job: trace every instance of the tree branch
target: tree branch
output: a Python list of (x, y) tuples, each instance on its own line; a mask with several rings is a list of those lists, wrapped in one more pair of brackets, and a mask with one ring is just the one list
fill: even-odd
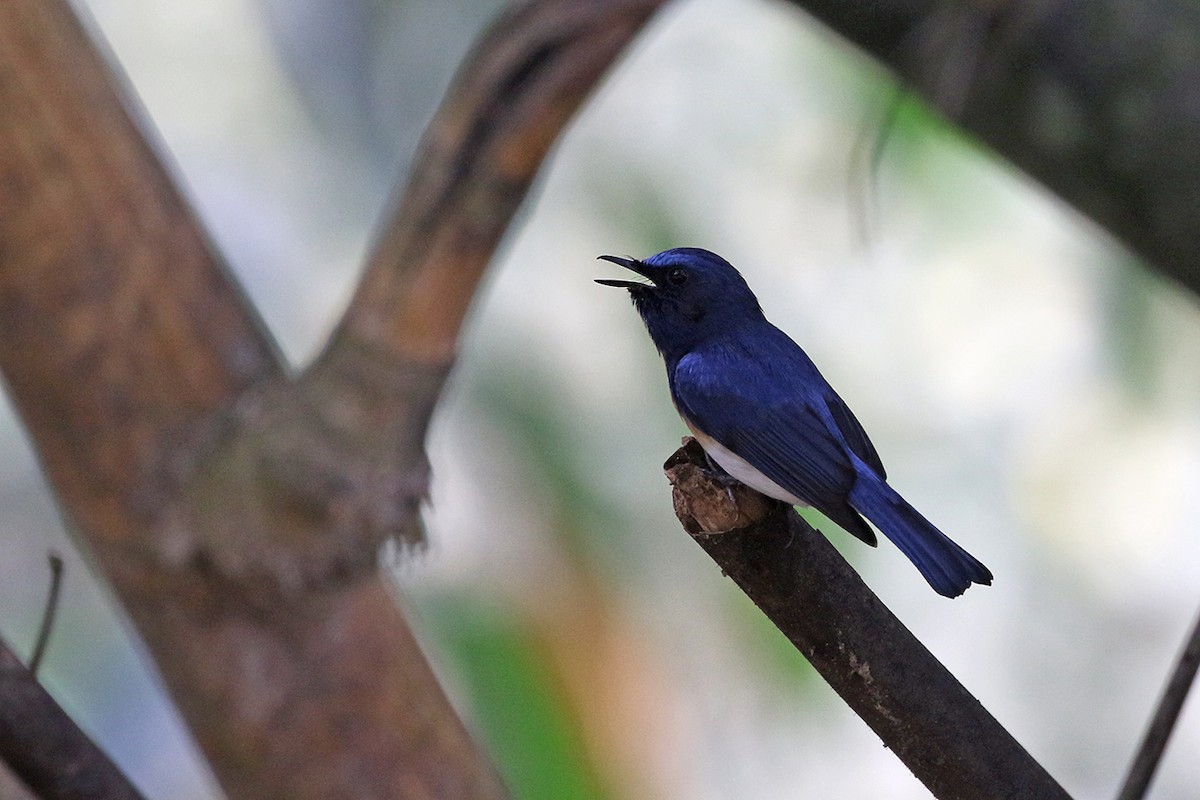
[(504, 16), (468, 60), (428, 135), (413, 176), (338, 334), (314, 367), (292, 382), (272, 343), (124, 109), (118, 89), (63, 0), (11, 0), (0, 5), (0, 367), (62, 504), (142, 633), (182, 713), (230, 797), (336, 798), (340, 797), (497, 798), (505, 792), (446, 700), (377, 567), (378, 545), (387, 537), (416, 540), (417, 506), (425, 490), (424, 431), (453, 354), (457, 331), (480, 276), (550, 145), (609, 63), (657, 6), (658, 2), (540, 0)]
[(1023, 3), (964, 0), (879, 0), (869, 3), (847, 3), (836, 0), (790, 0), (891, 67), (909, 86), (946, 112), (952, 120), (1100, 224), (1154, 266), (1200, 294), (1200, 227), (1195, 221), (1200, 204), (1200, 116), (1192, 112), (1200, 98), (1200, 50), (1190, 45), (1200, 33), (1200, 5), (1188, 0), (1045, 0)]
[(1162, 695), (1118, 796), (1118, 800), (1141, 800), (1145, 795), (1200, 667), (1200, 617), (1198, 617)]
[(501, 18), (478, 42), (424, 136), (411, 177), (372, 253), (368, 268), (323, 361), (337, 357), (340, 348), (368, 346), (423, 364), (445, 365), (454, 357), (458, 330), (485, 267), (529, 189), (546, 154), (591, 89), (663, 0), (547, 0), (523, 4)]
[[(334, 458), (355, 452), (358, 472), (372, 482), (408, 491), (386, 507), (376, 505), (332, 541), (345, 542), (368, 537), (355, 548), (371, 557), (386, 538), (412, 544), (422, 540), (415, 509), (425, 494), (427, 469), (423, 446), (426, 426), (455, 356), (458, 332), (482, 275), (557, 137), (607, 69), (664, 0), (537, 0), (514, 7), (490, 28), (472, 50), (422, 139), (411, 175), (375, 245), (357, 292), (325, 350), (302, 378), (306, 396), (326, 422), (319, 434), (331, 444)], [(287, 463), (302, 493), (327, 470), (323, 463), (297, 475), (294, 441), (314, 438), (294, 433), (288, 404), (271, 401), (261, 426), (268, 440), (285, 444), (274, 463)], [(211, 508), (204, 498), (194, 505)]]
[(71, 719), (42, 687), (1, 638), (0, 640), (0, 758), (25, 785), (42, 800), (142, 800), (142, 796), (123, 774)]
[(984, 708), (899, 621), (870, 590), (825, 537), (802, 520), (793, 510), (738, 484), (731, 493), (707, 471), (704, 453), (692, 439), (665, 463), (678, 517), (696, 541), (814, 666), (818, 672), (937, 798), (1011, 797), (1064, 800), (1069, 796)]

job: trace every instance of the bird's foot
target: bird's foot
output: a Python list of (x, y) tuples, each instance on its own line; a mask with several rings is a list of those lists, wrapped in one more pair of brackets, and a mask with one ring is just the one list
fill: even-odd
[(731, 475), (706, 451), (704, 451), (704, 456), (711, 479), (713, 483), (723, 488), (731, 504), (736, 505), (737, 503), (734, 491), (735, 488), (743, 484)]

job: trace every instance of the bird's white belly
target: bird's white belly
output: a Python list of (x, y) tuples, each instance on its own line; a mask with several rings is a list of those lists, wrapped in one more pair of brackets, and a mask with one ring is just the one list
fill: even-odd
[(797, 506), (807, 506), (808, 503), (798, 498), (777, 484), (745, 460), (708, 436), (696, 430), (689, 424), (688, 426), (697, 440), (712, 459), (733, 478), (767, 496)]

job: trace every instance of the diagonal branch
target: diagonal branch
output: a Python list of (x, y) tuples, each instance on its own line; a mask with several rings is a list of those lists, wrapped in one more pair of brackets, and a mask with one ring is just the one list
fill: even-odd
[(739, 485), (728, 494), (724, 484), (713, 480), (699, 445), (692, 439), (665, 464), (671, 482), (677, 516), (695, 540), (812, 664), (820, 674), (937, 798), (1018, 797), (1034, 800), (1067, 800), (1068, 794), (905, 627), (870, 590), (826, 538), (803, 521), (795, 511)]
[(136, 493), (179, 445), (250, 387), (283, 374), (272, 342), (209, 245), (171, 181), (125, 111), (109, 71), (85, 37), (66, 2), (17, 0), (0, 4), (0, 362), (11, 393), (61, 497), (87, 528), (102, 559), (140, 539), (146, 527), (133, 518)]
[(141, 800), (142, 796), (124, 775), (68, 716), (0, 638), (0, 762), (7, 764), (29, 789), (42, 800), (90, 800), (97, 797), (106, 800)]
[(1145, 796), (1200, 667), (1200, 619), (1198, 617), (1161, 697), (1122, 787), (1118, 795), (1118, 800), (1140, 800)]
[(454, 357), (458, 329), (485, 268), (558, 135), (611, 63), (664, 0), (559, 1), (525, 3), (497, 22), (479, 41), (423, 138), (412, 176), (372, 254), (368, 269), (324, 359), (334, 358), (352, 341), (422, 363), (445, 364)]

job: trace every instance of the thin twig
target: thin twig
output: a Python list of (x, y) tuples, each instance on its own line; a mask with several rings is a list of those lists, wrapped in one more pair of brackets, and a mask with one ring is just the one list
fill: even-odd
[(53, 551), (48, 554), (51, 577), (47, 598), (33, 651), (28, 664), (28, 668), (31, 674), (36, 677), (45, 654), (56, 617), (61, 593), (62, 579), (64, 563), (62, 556)]
[(1179, 657), (1173, 673), (1165, 688), (1120, 792), (1117, 800), (1140, 800), (1145, 796), (1190, 689), (1200, 667), (1200, 616), (1198, 616), (1188, 641)]

